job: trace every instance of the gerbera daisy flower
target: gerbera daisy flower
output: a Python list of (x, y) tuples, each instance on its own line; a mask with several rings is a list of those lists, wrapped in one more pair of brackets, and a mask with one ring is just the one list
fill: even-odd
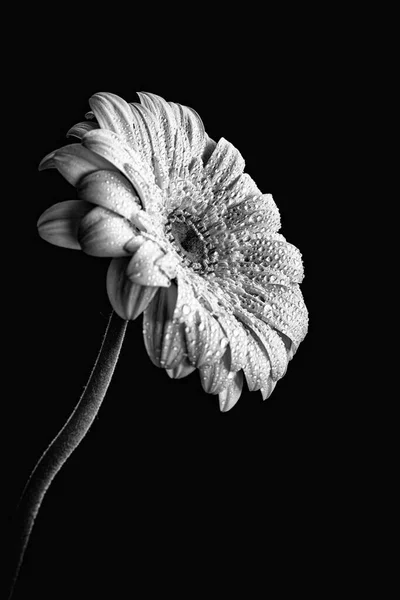
[(112, 258), (107, 275), (108, 296), (115, 312), (124, 320), (135, 319), (143, 313), (143, 332), (146, 349), (152, 362), (174, 378), (184, 377), (198, 368), (204, 391), (219, 395), (220, 410), (226, 411), (233, 407), (241, 395), (244, 375), (250, 391), (259, 390), (264, 399), (270, 395), (307, 332), (308, 316), (299, 285), (304, 275), (301, 253), (280, 234), (280, 215), (272, 196), (261, 192), (251, 177), (244, 172), (245, 162), (239, 151), (223, 137), (217, 143), (208, 137), (198, 114), (191, 108), (170, 102), (151, 93), (138, 93), (140, 103), (129, 103), (114, 94), (98, 93), (91, 97), (87, 121), (75, 125), (67, 134), (80, 140), (48, 154), (41, 162), (40, 169), (55, 167), (77, 190), (79, 199), (58, 203), (44, 212), (37, 223), (42, 239), (63, 247), (82, 250), (89, 255)]

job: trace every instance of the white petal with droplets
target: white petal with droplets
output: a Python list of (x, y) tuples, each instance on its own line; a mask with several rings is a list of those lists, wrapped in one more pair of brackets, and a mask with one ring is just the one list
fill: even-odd
[(159, 289), (156, 295), (145, 311), (143, 322), (143, 330), (145, 346), (149, 356), (154, 364), (160, 367), (174, 371), (183, 363), (187, 364), (186, 355), (186, 347), (183, 332), (183, 324), (177, 321), (173, 318), (177, 295), (177, 288), (174, 283), (168, 288), (163, 288)]
[(84, 252), (92, 256), (107, 257), (117, 257), (126, 256), (130, 253), (125, 250), (125, 246), (136, 234), (131, 225), (127, 220), (116, 214), (102, 207), (95, 207), (81, 221), (78, 233), (78, 239)]
[(245, 166), (245, 162), (239, 151), (229, 142), (225, 139), (221, 138), (214, 150), (204, 169), (205, 173), (211, 182), (215, 191), (221, 188), (226, 188), (238, 179), (243, 172)]
[(108, 209), (134, 222), (137, 214), (142, 210), (140, 201), (133, 188), (124, 175), (117, 171), (101, 170), (90, 174), (82, 178), (78, 185), (78, 195), (83, 199)]
[(287, 367), (288, 360), (285, 346), (279, 335), (266, 323), (249, 315), (247, 315), (242, 311), (238, 311), (237, 314), (238, 318), (243, 321), (260, 343), (261, 347), (265, 350), (269, 358), (271, 369), (271, 376), (273, 380), (278, 380), (285, 374)]
[(226, 311), (221, 310), (217, 316), (218, 321), (222, 327), (226, 336), (229, 341), (231, 359), (230, 370), (233, 371), (238, 371), (245, 366), (247, 359), (246, 352), (247, 354), (247, 334), (242, 324), (232, 315)]
[(157, 264), (157, 260), (164, 256), (164, 253), (160, 246), (151, 240), (146, 240), (135, 253), (130, 262), (127, 269), (127, 275), (132, 282), (142, 285), (168, 287), (170, 284), (170, 279)]
[[(160, 147), (165, 148), (165, 153), (162, 157), (163, 167), (168, 174), (174, 154), (174, 147), (178, 126), (174, 112), (169, 103), (159, 96), (143, 92), (138, 93), (141, 102), (152, 114), (156, 116), (159, 124), (159, 130), (158, 134), (160, 139)], [(135, 110), (137, 104), (132, 102), (132, 109)]]
[(210, 364), (222, 357), (227, 347), (228, 341), (220, 324), (201, 303), (195, 296), (192, 288), (181, 272), (178, 272), (178, 293), (176, 305), (174, 313), (174, 319), (185, 324), (185, 336), (187, 347), (187, 352), (190, 363), (199, 367), (205, 364)]
[(227, 386), (219, 394), (219, 404), (221, 412), (226, 412), (230, 410), (236, 404), (240, 397), (242, 392), (243, 384), (243, 371), (239, 371), (235, 373), (231, 372), (229, 375), (229, 382)]
[(163, 210), (163, 200), (160, 189), (156, 183), (153, 174), (140, 158), (137, 152), (122, 142), (118, 135), (110, 131), (100, 129), (92, 131), (87, 133), (82, 140), (84, 146), (104, 158), (121, 171), (130, 182), (138, 195), (143, 207), (153, 215), (156, 220), (161, 218)]
[(295, 350), (306, 336), (308, 328), (308, 313), (299, 285), (291, 285), (290, 287), (278, 285), (271, 285), (266, 287), (266, 297), (271, 309), (260, 317), (272, 327), (287, 336), (293, 342)]
[(214, 394), (218, 394), (226, 388), (229, 382), (229, 374), (230, 376), (229, 364), (230, 360), (227, 351), (220, 360), (213, 361), (210, 365), (209, 363), (204, 364), (199, 367), (200, 380), (203, 388), (207, 393)]
[(252, 332), (248, 332), (247, 351), (247, 362), (243, 369), (245, 375), (249, 390), (252, 391), (260, 390), (268, 379), (270, 372), (270, 364), (268, 356), (257, 339), (253, 336)]

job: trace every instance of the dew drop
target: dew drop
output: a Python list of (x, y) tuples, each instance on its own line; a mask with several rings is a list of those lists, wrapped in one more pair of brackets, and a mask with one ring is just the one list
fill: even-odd
[(182, 313), (185, 315), (189, 315), (191, 311), (190, 306), (186, 304), (185, 303), (182, 307)]

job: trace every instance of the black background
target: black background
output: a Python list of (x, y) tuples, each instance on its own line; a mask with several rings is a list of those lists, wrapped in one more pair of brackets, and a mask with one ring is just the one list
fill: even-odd
[(328, 502), (336, 495), (330, 481), (335, 474), (334, 457), (338, 444), (334, 430), (338, 408), (332, 400), (333, 384), (320, 369), (326, 337), (321, 294), (321, 247), (318, 238), (327, 219), (326, 136), (335, 126), (332, 117), (333, 92), (329, 78), (322, 75), (319, 66), (290, 58), (284, 69), (267, 62), (253, 81), (244, 65), (238, 67), (241, 77), (199, 75), (194, 67), (185, 77), (168, 77), (156, 67), (145, 76), (132, 69), (104, 68), (89, 55), (84, 66), (65, 57), (59, 64), (30, 65), (35, 75), (20, 97), (22, 110), (29, 112), (29, 136), (21, 149), (24, 169), (18, 174), (21, 196), (15, 206), (16, 218), (23, 218), (23, 235), (15, 259), (19, 261), (16, 330), (11, 354), (19, 368), (13, 376), (12, 402), (7, 406), (7, 514), (11, 513), (31, 469), (71, 412), (91, 372), (111, 310), (104, 285), (108, 261), (46, 244), (36, 233), (36, 220), (47, 207), (58, 201), (76, 198), (75, 191), (56, 171), (37, 172), (37, 164), (46, 153), (74, 140), (65, 139), (66, 130), (84, 118), (91, 93), (109, 91), (136, 102), (135, 91), (149, 91), (193, 108), (199, 113), (211, 138), (225, 137), (239, 148), (246, 161), (246, 169), (262, 191), (272, 193), (282, 215), (282, 234), (303, 253), (306, 277), (301, 287), (310, 313), (310, 330), (287, 372), (265, 403), (260, 393), (244, 391), (237, 405), (226, 415), (219, 412), (217, 397), (203, 393), (197, 373), (176, 382), (151, 364), (142, 341), (141, 318), (129, 325), (120, 360), (100, 413), (86, 438), (57, 476), (45, 498), (31, 538), (16, 597), (56, 598), (65, 597), (94, 597), (108, 586), (112, 589), (120, 581), (148, 586), (149, 593), (161, 581), (166, 589), (178, 585), (182, 574), (200, 583), (204, 574), (233, 568), (237, 560), (261, 546), (266, 549), (253, 557), (265, 566), (269, 552), (304, 552), (304, 539), (312, 532), (314, 546), (320, 544), (319, 518), (325, 520)]

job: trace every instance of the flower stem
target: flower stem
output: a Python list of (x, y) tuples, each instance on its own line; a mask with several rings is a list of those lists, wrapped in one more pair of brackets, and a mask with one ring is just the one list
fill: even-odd
[(11, 600), (36, 517), (48, 488), (56, 475), (87, 433), (97, 414), (110, 384), (119, 355), (124, 337), (128, 321), (123, 320), (112, 311), (100, 350), (86, 386), (78, 403), (65, 424), (38, 461), (31, 474), (24, 489), (17, 508), (13, 525), (11, 553), (12, 557), (11, 574), (11, 581), (8, 599)]

